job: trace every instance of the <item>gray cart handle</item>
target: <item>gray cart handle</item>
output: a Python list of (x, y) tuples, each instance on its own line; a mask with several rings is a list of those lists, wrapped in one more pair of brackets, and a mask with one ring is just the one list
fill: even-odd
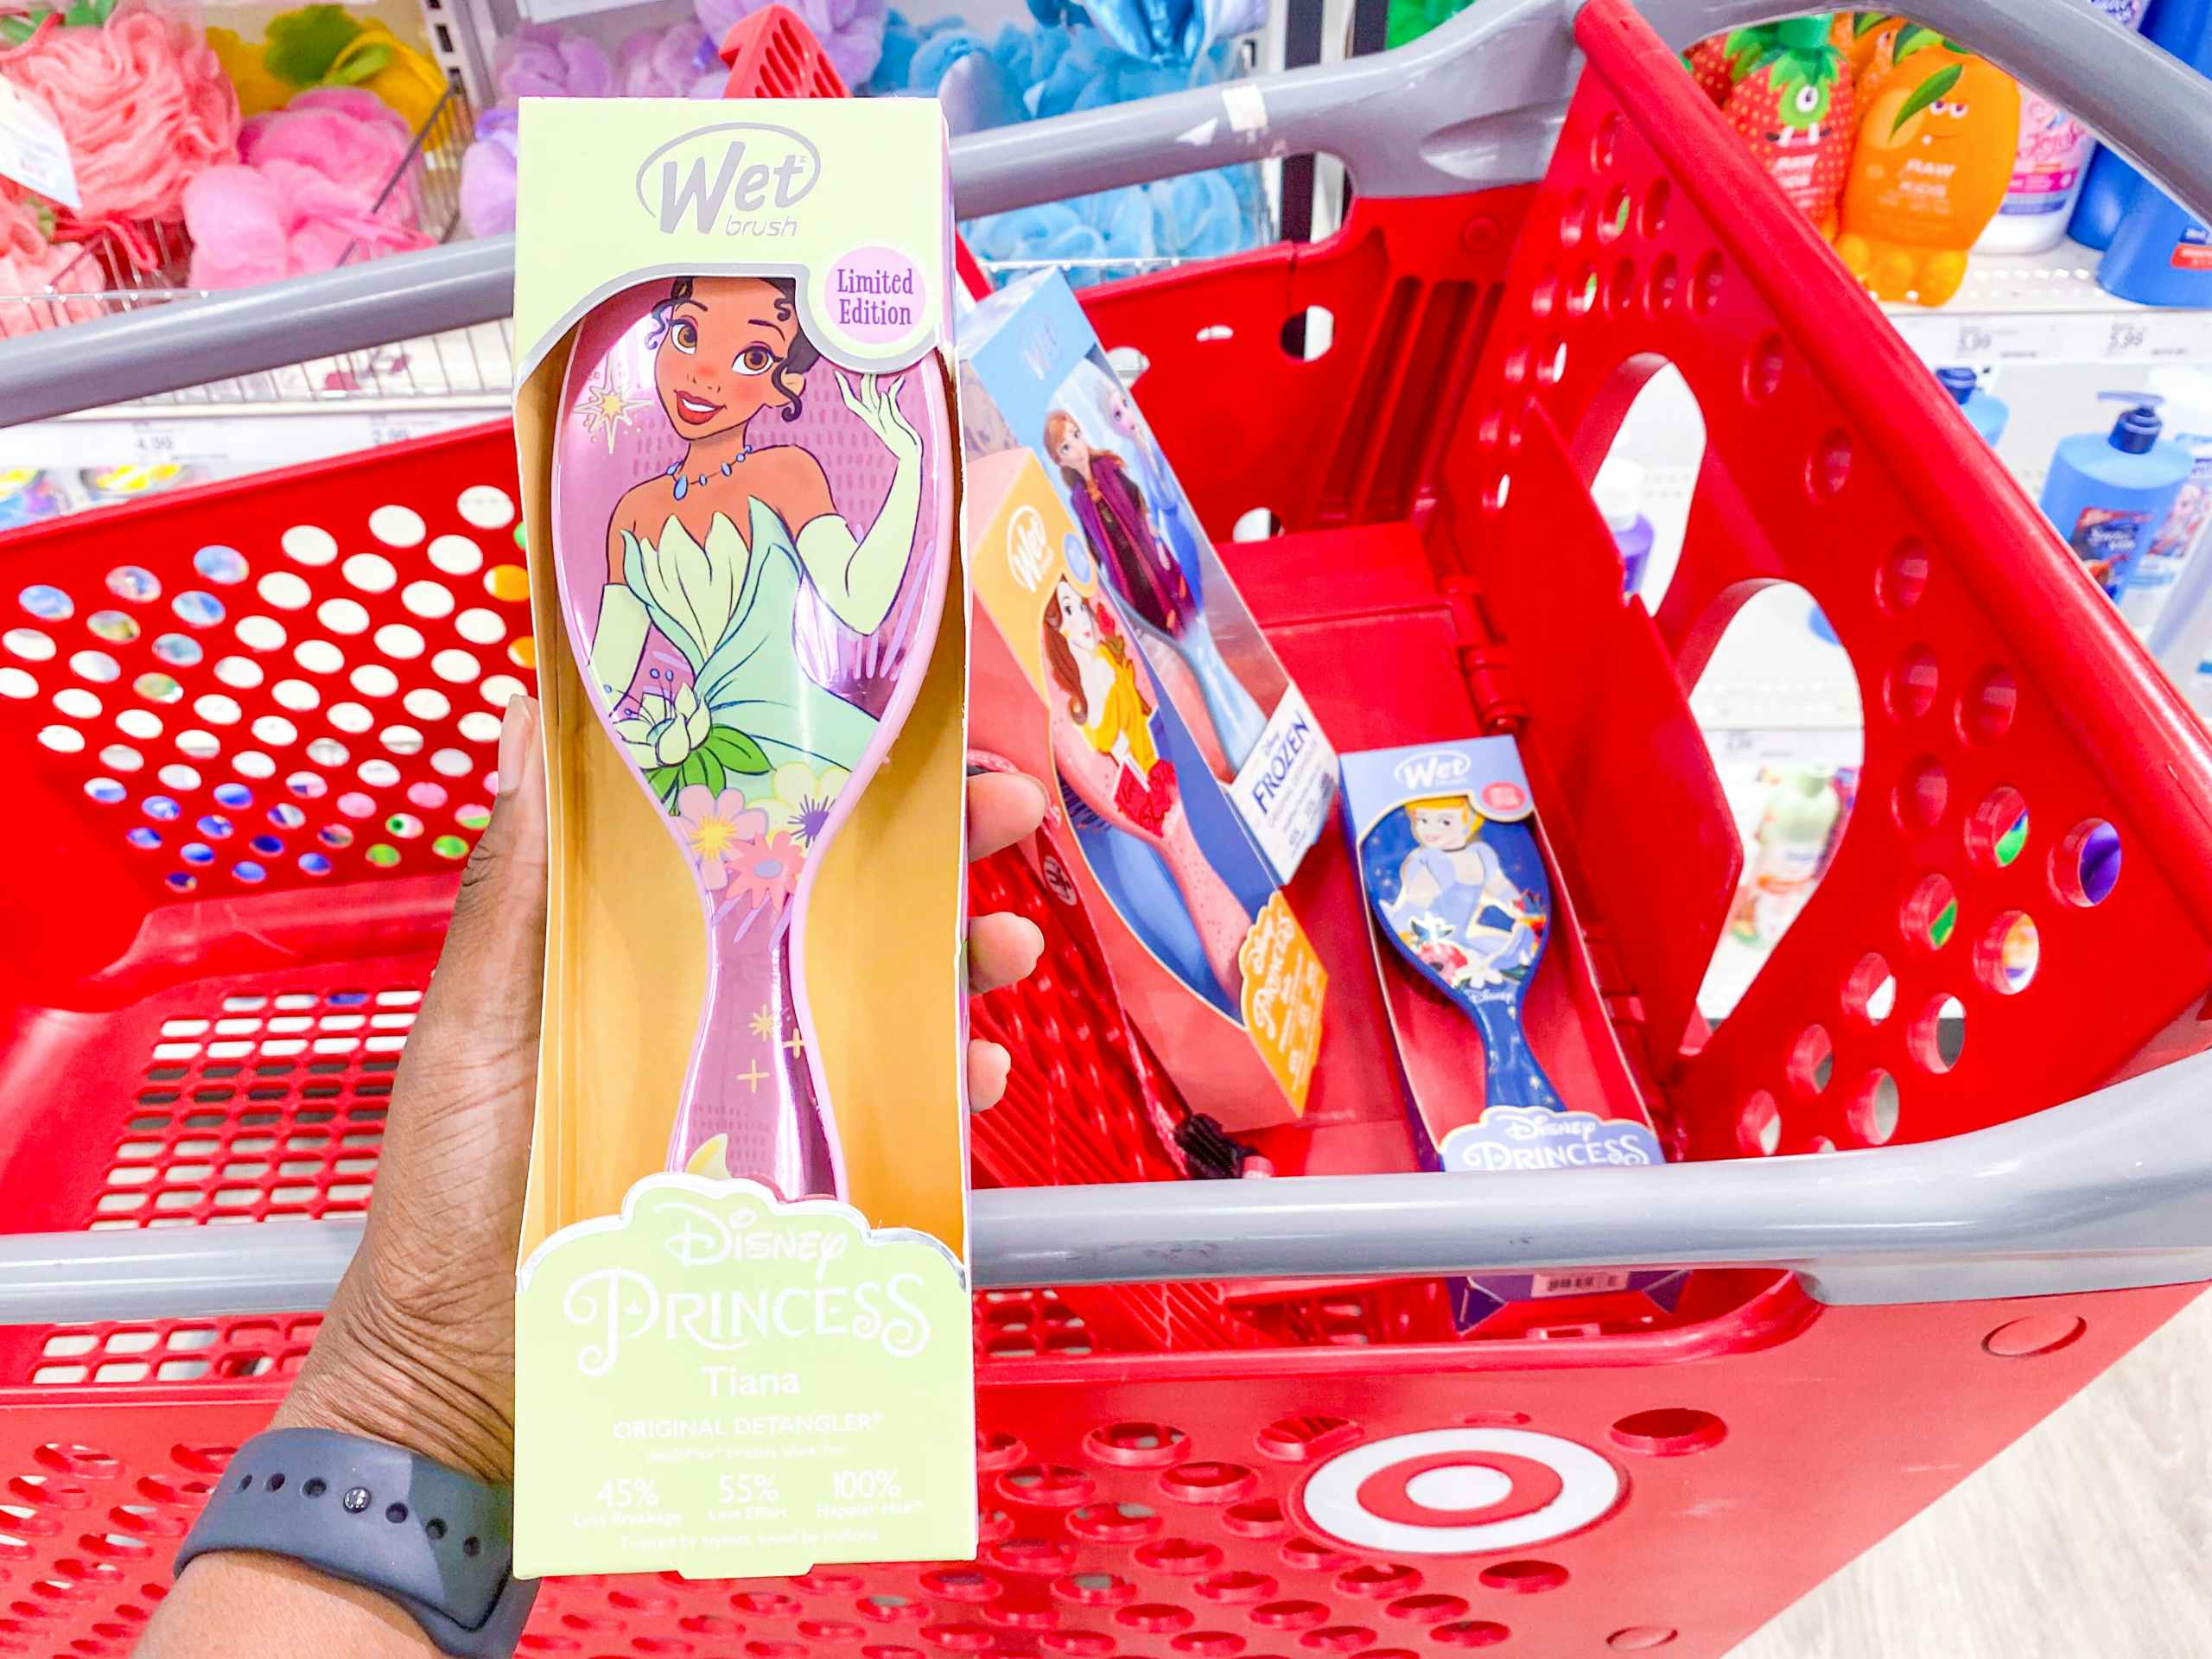
[[(1814, 1296), (1834, 1306), (1974, 1300), (2197, 1282), (2212, 1274), (2212, 1052), (2010, 1124), (1923, 1144), (1810, 1156), (1547, 1173), (1419, 1174), (983, 1191), (973, 1195), (973, 1252), (978, 1287), (1402, 1274), (1582, 1267), (1768, 1266), (1796, 1270)], [(245, 1227), (0, 1236), (0, 1325), (212, 1317), (315, 1309), (326, 1304), (361, 1235), (358, 1224), (295, 1221)]]
[[(1420, 40), (1384, 54), (972, 135), (952, 146), (957, 208), (964, 218), (1238, 162), (1320, 150), (1343, 159), (1362, 193), (1378, 197), (1430, 196), (1531, 180), (1544, 170), (1580, 65), (1569, 28), (1581, 0), (1488, 0)], [(512, 312), (512, 238), (460, 244), (214, 297), (145, 308), (0, 342), (0, 426), (43, 419), (505, 318)], [(1912, 15), (1977, 48), (2077, 115), (2202, 217), (2212, 219), (2212, 94), (2186, 66), (2074, 0), (1913, 0)], [(1777, 0), (1643, 0), (1642, 12), (1678, 48), (1711, 33), (1801, 10)]]

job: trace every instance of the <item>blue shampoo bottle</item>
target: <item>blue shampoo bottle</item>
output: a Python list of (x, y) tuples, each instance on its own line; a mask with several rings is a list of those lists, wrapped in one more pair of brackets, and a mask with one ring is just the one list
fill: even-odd
[[(2075, 240), (2094, 249), (2109, 249), (2140, 186), (2150, 191), (2135, 168), (2109, 147), (2100, 146), (2088, 168), (2068, 231)], [(2152, 0), (2141, 29), (2146, 39), (2190, 66), (2201, 75), (2212, 76), (2212, 0)]]
[(2009, 404), (1979, 388), (1977, 372), (1971, 367), (1941, 367), (1935, 372), (1936, 379), (1957, 403), (1968, 421), (1986, 444), (1994, 447), (2002, 435), (2009, 417)]
[(2126, 391), (2106, 391), (2099, 398), (2126, 404), (2108, 434), (2098, 430), (2067, 437), (2057, 445), (2038, 505), (2109, 596), (2119, 599), (2153, 531), (2163, 524), (2195, 462), (2188, 448), (2164, 438), (2156, 396)]

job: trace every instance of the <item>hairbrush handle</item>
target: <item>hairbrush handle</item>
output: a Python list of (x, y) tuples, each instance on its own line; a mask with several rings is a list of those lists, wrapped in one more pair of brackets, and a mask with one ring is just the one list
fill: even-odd
[(1059, 777), (1090, 811), (1116, 830), (1134, 836), (1159, 853), (1177, 887), (1215, 977), (1234, 1007), (1240, 1002), (1243, 976), (1239, 953), (1252, 925), (1252, 917), (1209, 862), (1191, 832), (1172, 766), (1163, 760), (1155, 765), (1154, 776), (1165, 775), (1164, 798), (1157, 829), (1139, 821), (1122, 804), (1123, 766), (1115, 756), (1095, 748), (1064, 711), (1055, 707), (1051, 725), (1052, 751)]
[(1193, 609), (1181, 634), (1169, 637), (1169, 644), (1192, 671), (1210, 719), (1232, 772), (1240, 772), (1264, 734), (1266, 719), (1252, 696), (1229, 667), (1209, 626), (1203, 609)]

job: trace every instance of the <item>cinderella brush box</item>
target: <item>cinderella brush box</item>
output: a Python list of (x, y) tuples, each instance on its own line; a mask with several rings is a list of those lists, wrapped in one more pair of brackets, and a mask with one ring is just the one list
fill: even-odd
[[(1542, 972), (1548, 956), (1580, 948), (1567, 895), (1554, 893), (1537, 829), (1535, 800), (1513, 739), (1496, 736), (1351, 753), (1344, 757), (1343, 809), (1395, 1040), (1408, 1083), (1417, 1155), (1427, 1169), (1464, 1173), (1553, 1172), (1656, 1166), (1663, 1154), (1646, 1114), (1578, 1077), (1564, 1092), (1548, 1071), (1539, 1046), (1560, 1017), (1568, 974)], [(1661, 1301), (1678, 1287), (1679, 1275), (1639, 1271), (1488, 1275), (1458, 1286), (1454, 1306), (1463, 1329), (1484, 1323), (1513, 1302), (1624, 1294)]]
[(944, 126), (934, 102), (524, 101), (516, 330), (524, 352), (515, 407), (543, 713), (550, 846), (543, 1057), (517, 1294), (517, 1570), (739, 1577), (803, 1573), (821, 1563), (970, 1558), (976, 1548), (966, 1239), (963, 852), (964, 639)]
[(1336, 779), (1335, 753), (1298, 688), (1288, 677), (1236, 588), (1130, 392), (1115, 372), (1065, 277), (1051, 270), (1009, 286), (972, 308), (958, 324), (966, 402), (990, 405), (971, 412), (966, 430), (970, 461), (1015, 444), (1033, 453), (1079, 535), (1081, 556), (1128, 621), (1130, 639), (1198, 745), (1200, 756), (1278, 880), (1287, 881), (1326, 825)]

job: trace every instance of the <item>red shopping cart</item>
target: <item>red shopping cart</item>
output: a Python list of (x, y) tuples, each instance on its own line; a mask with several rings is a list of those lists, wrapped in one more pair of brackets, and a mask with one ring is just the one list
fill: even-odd
[[(2000, 470), (1622, 0), (1592, 0), (1572, 18), (1586, 62), (1541, 183), (1402, 193), (1368, 188), (1327, 242), (1277, 248), (1095, 293), (1088, 303), (1109, 347), (1128, 348), (1147, 410), (1215, 529), (1267, 508), (1282, 532), (1227, 554), (1253, 607), (1346, 748), (1510, 729), (1546, 802), (1565, 882), (1581, 898), (1587, 994), (1561, 1001), (1534, 1036), (1553, 1053), (1617, 1044), (1645, 1081), (1685, 1162), (1581, 1178), (1452, 1176), (1015, 1190), (977, 1194), (982, 1554), (976, 1562), (823, 1571), (792, 1580), (572, 1580), (547, 1586), (524, 1651), (932, 1659), (938, 1654), (1403, 1659), (1478, 1647), (1546, 1656), (1661, 1650), (1709, 1659), (1963, 1478), (2191, 1299), (2212, 1272), (2186, 1173), (2211, 1166), (2201, 1114), (2153, 1077), (2060, 1104), (2202, 1048), (2212, 982), (2212, 747)], [(0, 1654), (125, 1655), (162, 1590), (167, 1561), (232, 1446), (259, 1426), (313, 1336), (313, 1316), (269, 1307), (284, 1219), (358, 1212), (368, 1193), (391, 1071), (480, 822), (491, 726), (530, 658), (502, 432), (470, 433), (0, 538), (0, 590), (28, 606), (2, 640), (0, 746), (23, 781), (1, 840), (10, 887), (0, 1184), (75, 1310), (0, 1328)], [(1741, 856), (1686, 702), (1733, 608), (1762, 583), (1792, 580), (1817, 598), (1856, 664), (1866, 715), (1862, 804), (1828, 875), (1737, 1011), (1708, 1036), (1694, 1024), (1698, 979)], [(1408, 1292), (1368, 1282), (1272, 1306), (1224, 1349), (1166, 1321), (1110, 1336), (1048, 1290), (1112, 1277), (1224, 1281), (1243, 1273), (1392, 1275), (1497, 1265), (1688, 1264), (1700, 1269), (1669, 1328), (1588, 1338), (1441, 1340)], [(1656, 618), (1619, 594), (1618, 564), (1584, 484), (1637, 386), (1671, 360), (1699, 398), (1709, 433), (1680, 574)], [(1389, 1088), (1386, 1029), (1345, 857), (1325, 845), (1294, 899), (1338, 972), (1317, 1100)], [(1565, 90), (1563, 12), (1480, 10), (1396, 61), (1400, 70), (1480, 48), (1490, 76)], [(1141, 1160), (1141, 1058), (1101, 1070), (1117, 1116), (1086, 1137), (1072, 1089), (1035, 1103), (1072, 1136)], [(82, 1289), (111, 1249), (126, 1266), (188, 1238), (228, 1287)], [(1472, 176), (1511, 146), (1480, 108), (1393, 151)], [(2123, 1185), (2113, 1140), (2155, 1121), (2173, 1178)], [(1076, 978), (1031, 992), (1067, 1033), (1093, 1020)], [(2024, 985), (2000, 948), (2018, 915), (2041, 949)], [(1963, 1011), (1966, 1046), (1934, 1042), (1936, 1009)], [(1325, 353), (1283, 323), (1328, 311)]]

